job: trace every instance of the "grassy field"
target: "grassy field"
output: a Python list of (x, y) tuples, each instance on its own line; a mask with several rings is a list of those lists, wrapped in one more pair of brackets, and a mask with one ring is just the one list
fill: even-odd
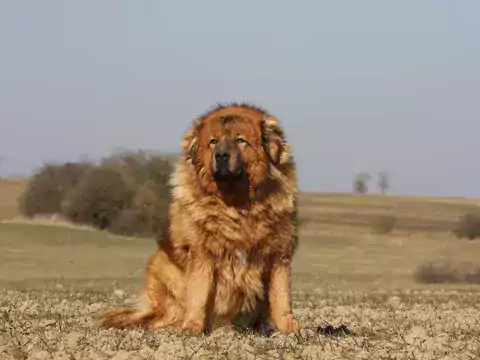
[(15, 217), (19, 215), (18, 206), (18, 199), (22, 193), (26, 185), (26, 181), (22, 179), (0, 179), (0, 221), (4, 219), (10, 219)]
[[(92, 230), (17, 221), (0, 222), (0, 359), (211, 359), (445, 359), (480, 359), (480, 286), (463, 284), (437, 285), (419, 284), (413, 275), (419, 266), (427, 262), (477, 263), (480, 258), (480, 241), (458, 240), (450, 231), (459, 216), (478, 204), (479, 200), (395, 197), (391, 196), (354, 196), (338, 194), (301, 194), (300, 213), (305, 221), (302, 226), (300, 244), (293, 266), (294, 311), (306, 328), (298, 335), (264, 337), (219, 329), (208, 336), (175, 335), (163, 329), (152, 334), (142, 330), (122, 331), (96, 329), (93, 323), (95, 316), (104, 307), (126, 301), (136, 294), (147, 258), (156, 246), (152, 240), (120, 237)], [(0, 219), (10, 219), (18, 216), (16, 200), (24, 184), (20, 181), (0, 183)], [(391, 234), (378, 234), (371, 226), (377, 218), (386, 215), (396, 216), (397, 225)], [(343, 322), (352, 333), (344, 336), (327, 336), (317, 329), (325, 320), (337, 326)]]

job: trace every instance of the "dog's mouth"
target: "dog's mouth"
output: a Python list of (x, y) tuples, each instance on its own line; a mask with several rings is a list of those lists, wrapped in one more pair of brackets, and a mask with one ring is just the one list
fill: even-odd
[(243, 179), (244, 175), (242, 171), (234, 172), (228, 171), (230, 170), (218, 170), (220, 171), (215, 171), (213, 175), (214, 180), (221, 183), (235, 182), (240, 180)]

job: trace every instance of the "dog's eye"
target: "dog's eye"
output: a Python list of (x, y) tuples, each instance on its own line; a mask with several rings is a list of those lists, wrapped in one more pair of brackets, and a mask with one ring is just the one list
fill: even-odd
[(236, 140), (236, 142), (240, 144), (245, 143), (246, 143), (245, 139), (244, 139), (240, 137), (239, 136)]
[(211, 145), (213, 145), (217, 143), (217, 140), (214, 138), (212, 138), (209, 143)]

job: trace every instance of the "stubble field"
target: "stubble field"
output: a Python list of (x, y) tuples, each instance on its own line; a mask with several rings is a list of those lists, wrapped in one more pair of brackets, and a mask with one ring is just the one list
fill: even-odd
[[(304, 327), (300, 334), (286, 336), (275, 333), (268, 337), (222, 329), (206, 336), (180, 335), (164, 330), (148, 333), (140, 329), (126, 331), (97, 329), (93, 321), (102, 308), (130, 300), (138, 291), (145, 262), (156, 246), (152, 240), (120, 237), (105, 233), (42, 221), (27, 222), (17, 218), (15, 207), (16, 192), (23, 185), (19, 183), (0, 186), (0, 237), (0, 359), (304, 359), (480, 359), (480, 286), (469, 284), (421, 284), (416, 281), (415, 272), (417, 267), (430, 261), (458, 264), (477, 263), (480, 258), (480, 241), (458, 240), (449, 232), (457, 218), (477, 203), (473, 200), (412, 198), (385, 196), (362, 196), (302, 194), (300, 204), (303, 223), (299, 248), (293, 265), (293, 297), (294, 311)], [(397, 228), (390, 234), (380, 234), (372, 230), (371, 223), (385, 214), (397, 217)], [(346, 325), (346, 331), (331, 335), (324, 333), (325, 321), (334, 326)]]

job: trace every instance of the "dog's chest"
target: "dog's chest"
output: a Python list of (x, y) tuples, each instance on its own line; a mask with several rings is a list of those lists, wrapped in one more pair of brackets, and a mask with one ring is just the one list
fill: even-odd
[(217, 310), (216, 312), (222, 314), (226, 314), (233, 310), (234, 312), (250, 310), (255, 307), (256, 302), (263, 297), (264, 290), (262, 280), (263, 270), (263, 263), (253, 263), (249, 258), (249, 254), (238, 250), (230, 254), (216, 263), (216, 297), (215, 306)]
[(220, 315), (227, 316), (232, 313), (254, 309), (259, 299), (264, 297), (263, 273), (268, 262), (268, 243), (264, 225), (249, 213), (242, 213), (230, 210), (225, 212), (214, 222), (208, 223), (209, 231), (215, 235), (215, 240), (205, 244), (215, 260), (216, 283), (215, 288), (215, 312)]

